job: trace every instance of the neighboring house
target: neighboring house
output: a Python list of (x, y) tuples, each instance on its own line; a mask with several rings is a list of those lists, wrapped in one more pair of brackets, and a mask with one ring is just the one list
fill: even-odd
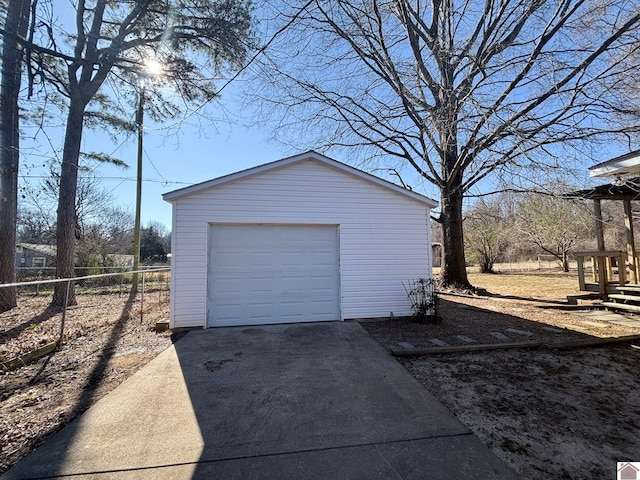
[[(17, 243), (16, 248), (15, 265), (19, 268), (45, 268), (55, 266), (56, 250), (56, 246), (52, 245), (23, 243)], [(108, 258), (114, 266), (118, 266), (129, 267), (133, 265), (133, 255), (117, 254), (107, 254)]]
[(171, 299), (171, 327), (242, 325), (352, 319), (412, 315), (412, 310), (402, 283), (432, 276), (430, 209), (438, 205), (435, 201), (312, 151), (164, 194), (163, 198), (173, 205)]
[(44, 268), (53, 266), (55, 261), (56, 251), (56, 247), (52, 245), (25, 243), (17, 243), (16, 246), (15, 265), (19, 268)]

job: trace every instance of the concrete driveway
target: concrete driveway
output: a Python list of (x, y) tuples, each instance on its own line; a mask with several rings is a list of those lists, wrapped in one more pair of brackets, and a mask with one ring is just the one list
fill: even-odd
[(518, 478), (359, 326), (350, 322), (224, 328), (192, 331), (8, 472), (3, 478), (12, 479), (64, 477), (110, 479), (426, 479), (513, 479)]

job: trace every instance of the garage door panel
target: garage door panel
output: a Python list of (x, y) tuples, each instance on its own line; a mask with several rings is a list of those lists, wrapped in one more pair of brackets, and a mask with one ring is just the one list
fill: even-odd
[(279, 265), (284, 268), (289, 267), (297, 267), (305, 262), (305, 256), (304, 252), (300, 251), (301, 252), (284, 252), (280, 253), (279, 257)]
[(336, 226), (278, 226), (256, 225), (212, 225), (210, 230), (208, 324), (214, 326), (333, 320), (340, 319), (339, 306), (338, 239)]

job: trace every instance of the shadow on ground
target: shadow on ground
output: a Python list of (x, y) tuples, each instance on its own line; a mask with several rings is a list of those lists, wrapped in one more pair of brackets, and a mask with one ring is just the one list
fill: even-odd
[[(581, 340), (594, 337), (586, 333), (526, 319), (511, 313), (505, 313), (439, 298), (439, 322), (420, 323), (410, 318), (399, 318), (377, 322), (368, 322), (361, 324), (371, 335), (387, 349), (416, 347), (422, 348), (482, 344), (495, 344), (517, 342), (549, 342), (574, 340)], [(505, 304), (505, 310), (523, 310), (517, 305), (509, 305)], [(607, 328), (604, 322), (602, 328)]]
[(44, 311), (24, 322), (4, 331), (0, 332), (0, 340), (12, 338), (17, 336), (24, 331), (40, 324), (48, 320), (61, 312), (63, 308), (49, 305)]
[(246, 478), (313, 479), (339, 478), (468, 479), (509, 479), (517, 477), (429, 393), (356, 324), (348, 321), (323, 323), (213, 329), (190, 332), (57, 435), (9, 471), (7, 479), (71, 475), (77, 478), (155, 479), (208, 478), (242, 479)]
[[(113, 356), (116, 345), (123, 334), (126, 325), (130, 320), (133, 307), (136, 297), (135, 293), (129, 295), (117, 320), (112, 327), (107, 341), (99, 352), (94, 353), (99, 360), (88, 377), (88, 381), (84, 385), (72, 410), (66, 414), (67, 418), (73, 419), (79, 416), (93, 404), (97, 393), (104, 379), (109, 363)], [(58, 307), (48, 307), (43, 312), (17, 327), (4, 333), (18, 335), (23, 329), (23, 325), (39, 324), (61, 312)], [(40, 377), (48, 365), (51, 355), (55, 355), (55, 351), (41, 360), (41, 364), (32, 377), (28, 380), (27, 384), (32, 385), (40, 381)], [(64, 424), (54, 423), (50, 429), (40, 439), (46, 440), (62, 429)], [(15, 383), (7, 386), (7, 390), (2, 392), (5, 397), (12, 394), (12, 390), (23, 387), (22, 383)], [(50, 476), (54, 477), (58, 475), (55, 467), (57, 463), (53, 461)], [(72, 432), (74, 423), (65, 428)]]

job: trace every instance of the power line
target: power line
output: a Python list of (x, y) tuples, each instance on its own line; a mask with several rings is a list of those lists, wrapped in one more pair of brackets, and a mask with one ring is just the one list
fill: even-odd
[[(146, 182), (158, 183), (168, 185), (172, 184), (181, 185), (193, 185), (193, 182), (188, 182), (172, 181), (162, 178), (164, 179), (143, 178), (141, 181)], [(136, 177), (114, 177), (110, 176), (108, 177), (99, 177), (100, 180), (127, 181), (136, 181)], [(27, 179), (47, 179), (52, 177), (49, 175), (19, 175), (20, 178)]]

